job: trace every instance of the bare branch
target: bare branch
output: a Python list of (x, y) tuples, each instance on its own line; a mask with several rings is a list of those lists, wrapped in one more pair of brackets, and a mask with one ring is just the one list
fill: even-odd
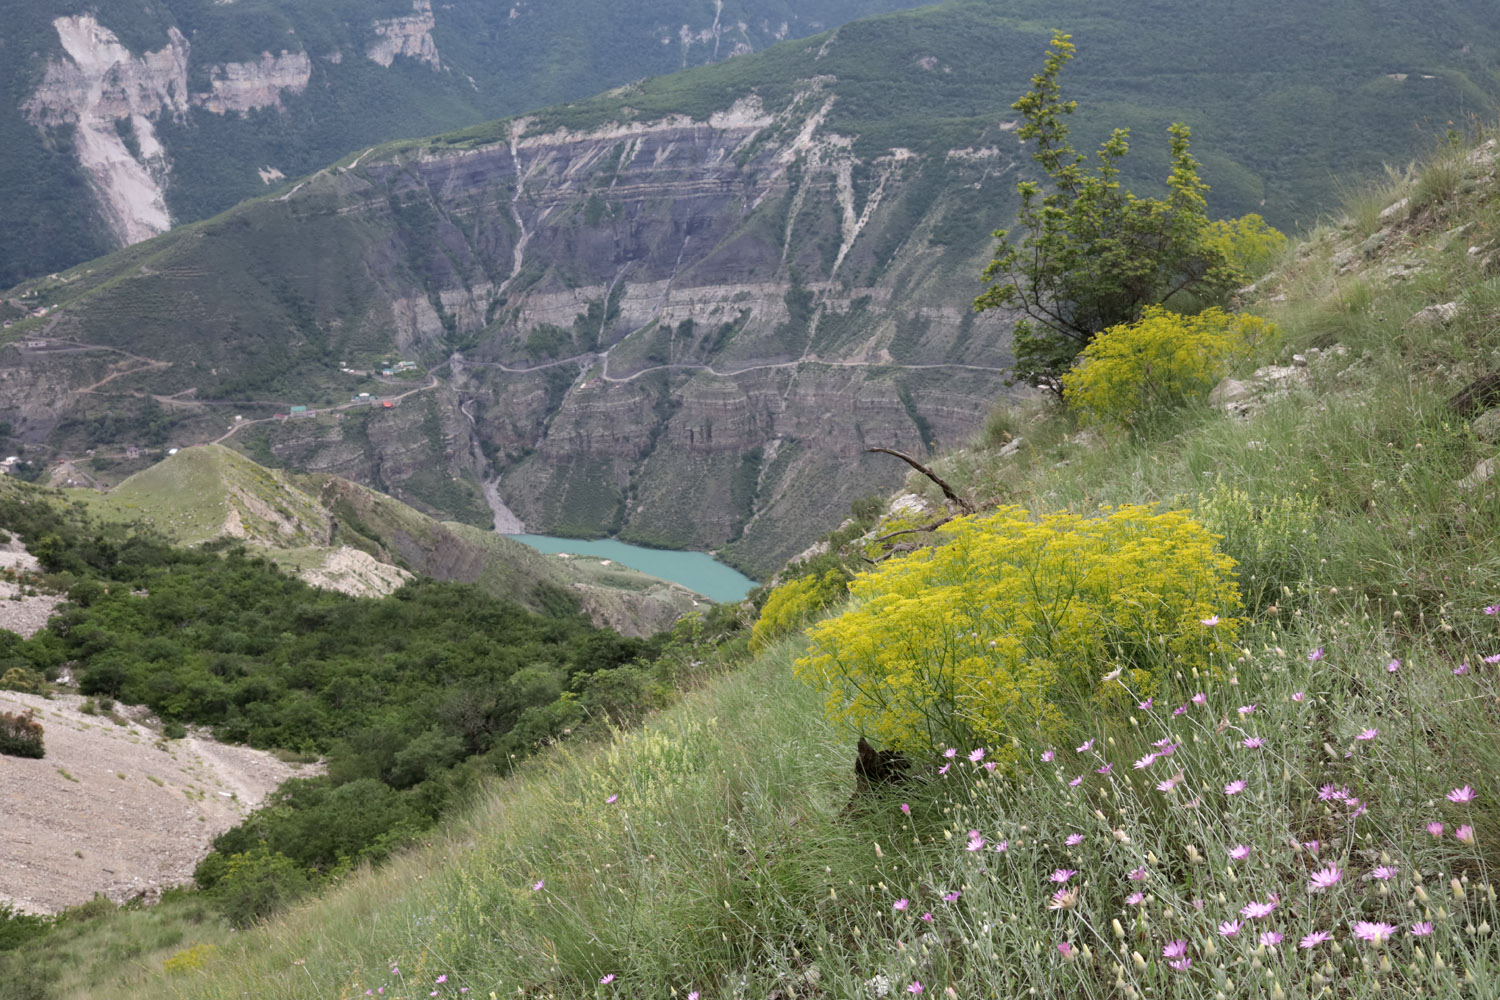
[(957, 507), (964, 515), (974, 513), (975, 509), (971, 503), (963, 499), (940, 477), (930, 468), (912, 457), (895, 450), (881, 447), (867, 448), (867, 453), (882, 453), (901, 459), (937, 485), (943, 492), (946, 498)]

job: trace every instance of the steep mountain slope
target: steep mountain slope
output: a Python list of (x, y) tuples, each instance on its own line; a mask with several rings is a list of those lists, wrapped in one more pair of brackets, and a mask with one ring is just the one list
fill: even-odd
[(590, 0), (432, 3), (428, 0), (356, 0), (311, 4), (275, 0), (229, 3), (207, 0), (147, 0), (130, 4), (89, 5), (70, 0), (27, 0), (7, 5), (5, 37), (0, 39), (0, 269), (0, 286), (66, 266), (224, 208), (372, 142), (431, 133), (591, 93), (641, 77), (719, 60), (831, 27), (852, 17), (915, 5), (916, 0), (665, 0), (648, 4)]
[[(968, 312), (991, 230), (1014, 215), (1014, 181), (1032, 166), (1014, 139), (1011, 103), (1026, 87), (1053, 24), (1073, 27), (1081, 54), (1066, 82), (1082, 103), (1080, 145), (1117, 123), (1138, 129), (1132, 181), (1149, 189), (1164, 172), (1161, 130), (1173, 118), (1190, 122), (1219, 214), (1258, 210), (1284, 226), (1309, 217), (1329, 195), (1328, 161), (1359, 171), (1423, 145), (1431, 120), (1494, 105), (1499, 28), (1487, 7), (1465, 0), (1428, 13), (1390, 12), (1357, 37), (1338, 30), (1375, 11), (1372, 0), (1339, 0), (1310, 15), (1320, 32), (1291, 31), (1301, 6), (1169, 2), (1146, 10), (970, 1), (850, 23), (833, 34), (625, 88), (574, 106), (358, 153), (272, 196), (13, 293), (14, 308), (47, 313), (18, 322), (0, 364), (0, 412), (24, 443), (67, 449), (223, 439), (266, 461), (363, 481), (426, 510), (487, 526), (486, 482), (536, 531), (613, 534), (658, 545), (719, 547), (748, 571), (765, 574), (841, 518), (850, 500), (894, 484), (902, 469), (864, 454), (873, 444), (913, 451), (964, 437), (1004, 387), (1005, 321)], [(305, 405), (312, 419), (275, 419)]]
[(561, 594), (571, 594), (596, 623), (630, 635), (649, 635), (666, 628), (699, 603), (687, 589), (622, 567), (602, 567), (588, 559), (557, 560), (507, 538), (463, 525), (441, 523), (368, 488), (328, 475), (299, 476), (264, 468), (221, 445), (186, 449), (129, 478), (107, 494), (80, 491), (75, 494), (106, 519), (146, 523), (177, 543), (196, 544), (222, 537), (242, 539), (311, 584), (358, 595), (377, 596), (389, 593), (417, 574), (445, 581), (476, 583), (492, 594), (540, 612)]

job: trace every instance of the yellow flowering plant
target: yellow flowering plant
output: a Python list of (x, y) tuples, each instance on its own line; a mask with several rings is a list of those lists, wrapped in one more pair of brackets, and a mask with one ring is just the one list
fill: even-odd
[(940, 530), (947, 543), (891, 561), (854, 579), (850, 609), (807, 630), (813, 645), (795, 667), (803, 681), (826, 688), (828, 715), (889, 746), (914, 751), (940, 746), (989, 746), (992, 760), (1015, 752), (1016, 743), (1056, 738), (1073, 713), (1104, 710), (1151, 694), (1162, 670), (1207, 670), (1234, 646), (1239, 600), (1231, 559), (1217, 550), (1214, 536), (1186, 513), (1136, 505), (1102, 510), (1096, 517), (1064, 512), (1034, 519), (1018, 506), (954, 521)]
[(1280, 333), (1275, 324), (1259, 316), (1211, 308), (1192, 316), (1176, 314), (1159, 307), (1149, 307), (1138, 321), (1108, 328), (1088, 344), (1076, 365), (1062, 376), (1064, 398), (1086, 423), (1113, 424), (1137, 431), (1165, 413), (1206, 395), (1235, 363), (1274, 343)]

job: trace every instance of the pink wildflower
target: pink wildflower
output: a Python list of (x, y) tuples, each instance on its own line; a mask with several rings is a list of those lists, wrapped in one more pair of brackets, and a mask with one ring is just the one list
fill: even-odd
[(1157, 758), (1157, 754), (1153, 753), (1148, 753), (1141, 758), (1134, 762), (1133, 768), (1138, 769), (1144, 769), (1149, 767), (1154, 763)]
[(1326, 931), (1318, 930), (1310, 933), (1302, 938), (1299, 942), (1299, 947), (1303, 949), (1310, 949), (1329, 940), (1332, 935)]
[(1457, 676), (1463, 676), (1469, 672), (1469, 666), (1467, 662), (1461, 662), (1459, 666), (1453, 669), (1452, 673)]
[(1473, 801), (1476, 796), (1476, 794), (1470, 786), (1466, 785), (1465, 786), (1451, 790), (1447, 795), (1448, 800), (1455, 803), (1467, 803)]
[(1076, 846), (1084, 841), (1084, 837), (1082, 834), (1075, 833), (1068, 835), (1065, 839), (1066, 846)]
[(984, 759), (986, 752), (985, 748), (980, 748), (971, 752), (968, 758), (971, 763), (979, 763)]
[(1043, 762), (1049, 762), (1053, 760), (1055, 756), (1055, 752), (1050, 749), (1041, 754), (1041, 758)]
[(1180, 939), (1171, 941), (1163, 947), (1162, 953), (1163, 957), (1171, 959), (1184, 957), (1188, 945), (1186, 941)]
[(1435, 838), (1441, 838), (1445, 828), (1443, 823), (1434, 821), (1428, 824), (1426, 828), (1427, 832)]
[(1096, 769), (1096, 772), (1102, 774), (1108, 774), (1112, 771), (1113, 763), (1107, 763)]
[(1313, 873), (1310, 878), (1308, 892), (1314, 892), (1323, 891), (1337, 884), (1342, 879), (1343, 871), (1333, 864)]
[(1323, 647), (1319, 647), (1308, 653), (1307, 660), (1310, 662), (1316, 662), (1324, 658), (1324, 651)]
[(1135, 892), (1126, 897), (1126, 901), (1127, 905), (1136, 906), (1142, 904), (1145, 898), (1143, 893), (1139, 892)]
[(1300, 703), (1305, 699), (1305, 692), (1300, 691), (1295, 693), (1291, 696), (1293, 701)]
[(1076, 787), (1081, 784), (1083, 780), (1083, 776), (1079, 775), (1073, 779), (1069, 783), (1070, 787)]
[(1076, 753), (1083, 753), (1089, 751), (1094, 746), (1095, 740), (1091, 738), (1083, 744), (1076, 748)]
[(1050, 881), (1056, 883), (1066, 883), (1073, 875), (1078, 874), (1076, 870), (1060, 868), (1049, 876)]
[(1128, 878), (1135, 881), (1143, 881), (1147, 875), (1146, 867), (1142, 866), (1134, 869), (1128, 873)]
[(1365, 741), (1374, 740), (1379, 734), (1378, 728), (1369, 728), (1364, 730), (1355, 737), (1356, 740)]
[(1200, 619), (1201, 624), (1212, 627), (1216, 625), (1221, 621), (1218, 615), (1211, 615), (1209, 618)]
[(1278, 904), (1274, 901), (1252, 901), (1240, 909), (1240, 914), (1251, 919), (1260, 919), (1270, 915), (1276, 908)]
[(1226, 795), (1234, 795), (1243, 791), (1246, 787), (1246, 781), (1237, 779), (1228, 783), (1223, 787)]
[(1225, 938), (1233, 938), (1238, 934), (1242, 927), (1241, 921), (1235, 920), (1228, 920), (1220, 923), (1217, 928), (1218, 933)]
[(605, 800), (607, 804), (615, 804), (618, 799), (618, 794), (612, 794)]
[(1472, 844), (1476, 841), (1472, 826), (1466, 824), (1460, 826), (1455, 832), (1455, 837), (1461, 842), (1468, 844)]
[(1249, 846), (1243, 844), (1239, 844), (1231, 848), (1228, 853), (1233, 860), (1242, 860), (1250, 855), (1251, 851)]
[(1252, 736), (1243, 740), (1241, 745), (1245, 748), (1250, 749), (1256, 749), (1261, 748), (1264, 744), (1264, 739), (1258, 736)]
[(1193, 695), (1190, 700), (1195, 704), (1202, 705), (1206, 704), (1206, 694), (1200, 692)]
[(1358, 921), (1354, 924), (1353, 930), (1355, 937), (1378, 946), (1388, 939), (1398, 928), (1394, 925), (1382, 922)]
[(913, 981), (907, 988), (907, 992), (916, 995), (924, 992), (924, 988), (920, 981)]
[(1387, 671), (1391, 673), (1395, 673), (1401, 668), (1401, 661), (1394, 658), (1389, 661), (1386, 667)]
[(1261, 946), (1269, 947), (1274, 947), (1280, 944), (1283, 939), (1282, 934), (1275, 931), (1266, 931), (1261, 934), (1260, 939)]
[(1423, 921), (1411, 925), (1409, 933), (1414, 936), (1423, 937), (1433, 934), (1434, 926), (1431, 922)]
[(909, 804), (903, 801), (900, 806), (900, 811), (904, 814), (910, 815), (911, 810)]
[(541, 879), (532, 884), (532, 891), (534, 892), (542, 890), (545, 885), (545, 879)]
[(900, 912), (904, 911), (908, 908), (909, 902), (906, 898), (901, 898), (893, 903), (893, 910)]
[(616, 977), (614, 973), (610, 973), (601, 978), (599, 981), (601, 985), (607, 985), (613, 982)]
[(945, 749), (942, 756), (950, 759), (955, 757), (957, 753), (956, 748), (948, 747), (950, 748)]

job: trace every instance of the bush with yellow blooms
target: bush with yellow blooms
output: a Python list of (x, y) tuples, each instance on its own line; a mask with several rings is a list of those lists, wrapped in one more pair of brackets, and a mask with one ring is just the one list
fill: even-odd
[(1239, 600), (1231, 559), (1217, 550), (1214, 536), (1185, 512), (1138, 505), (1103, 510), (1093, 517), (1064, 512), (1037, 519), (1015, 506), (954, 521), (940, 530), (946, 543), (889, 562), (854, 579), (850, 609), (809, 629), (812, 647), (795, 665), (802, 680), (826, 689), (828, 716), (892, 747), (913, 752), (941, 746), (989, 747), (991, 760), (1015, 754), (1017, 746), (1058, 737), (1074, 714), (1129, 706), (1153, 693), (1163, 670), (1212, 670), (1234, 648)]
[(1077, 364), (1062, 377), (1064, 399), (1087, 424), (1113, 424), (1136, 431), (1189, 402), (1204, 397), (1234, 364), (1272, 345), (1279, 336), (1277, 325), (1258, 316), (1211, 308), (1192, 316), (1176, 314), (1160, 307), (1149, 307), (1138, 321), (1109, 328), (1093, 339), (1083, 351)]

